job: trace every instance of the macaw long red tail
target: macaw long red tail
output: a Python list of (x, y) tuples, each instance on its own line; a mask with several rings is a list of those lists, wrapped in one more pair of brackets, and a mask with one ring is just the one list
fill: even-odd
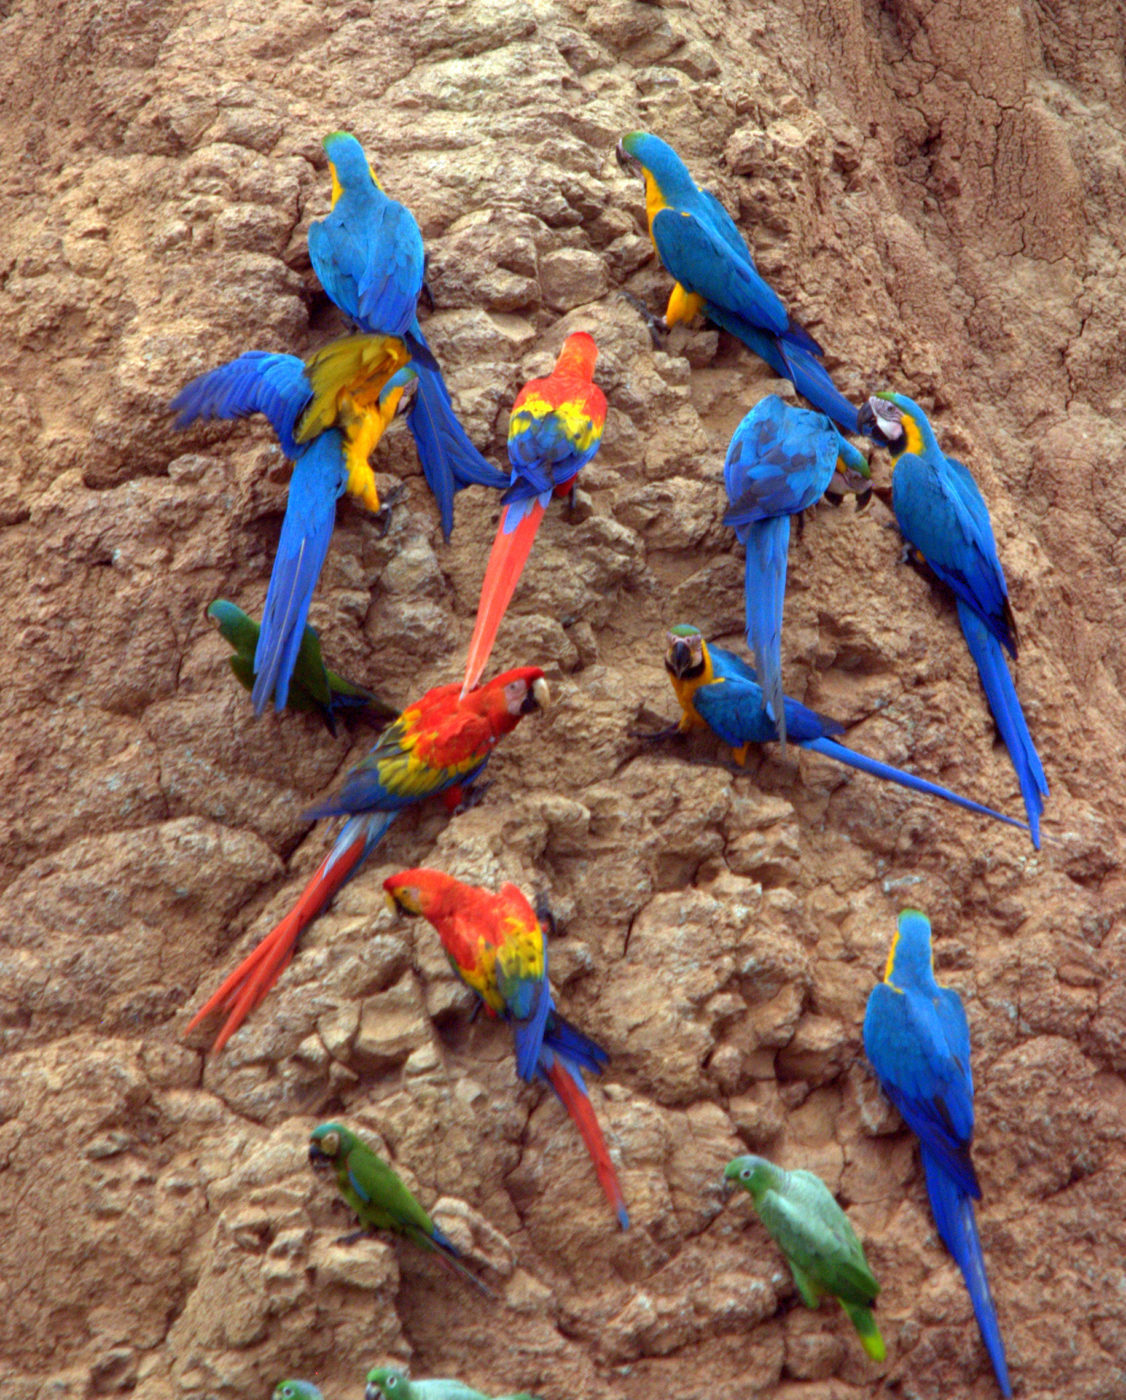
[[(462, 692), (463, 696), (476, 685), (488, 661), (499, 626), (517, 585), (546, 507), (535, 497), (522, 502), (514, 502), (504, 508), (486, 568), (473, 635), (470, 643)], [(512, 515), (523, 508), (524, 512), (513, 527), (509, 523)]]
[(545, 1047), (541, 1052), (540, 1065), (541, 1072), (559, 1098), (578, 1129), (593, 1163), (603, 1191), (616, 1214), (622, 1230), (629, 1228), (629, 1218), (620, 1184), (600, 1127), (579, 1071), (571, 1067), (562, 1056)]
[(397, 816), (397, 812), (378, 812), (351, 817), (292, 909), (227, 978), (190, 1021), (184, 1034), (189, 1033), (216, 1009), (229, 1013), (211, 1049), (217, 1054), (268, 993), (293, 956), (300, 935), (329, 904), (337, 892), (351, 878)]

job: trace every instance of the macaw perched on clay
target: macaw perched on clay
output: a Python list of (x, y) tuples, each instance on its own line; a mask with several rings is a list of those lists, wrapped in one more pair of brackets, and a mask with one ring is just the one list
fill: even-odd
[(962, 1271), (984, 1343), (1003, 1395), (1012, 1394), (998, 1322), (988, 1283), (972, 1202), (982, 1196), (970, 1154), (974, 1123), (970, 1034), (964, 1007), (957, 993), (939, 986), (934, 976), (930, 922), (921, 911), (909, 909), (900, 913), (883, 980), (870, 993), (863, 1028), (864, 1049), (882, 1088), (918, 1139), (928, 1195), (938, 1233)]
[(332, 1170), (341, 1196), (357, 1217), (361, 1228), (349, 1240), (370, 1231), (387, 1230), (402, 1236), (435, 1255), (444, 1266), (489, 1296), (489, 1289), (462, 1264), (460, 1251), (433, 1221), (393, 1169), (349, 1129), (336, 1121), (320, 1125), (312, 1132), (308, 1152), (310, 1163), (316, 1171)]
[(314, 1383), (297, 1379), (288, 1379), (278, 1383), (272, 1395), (272, 1400), (323, 1400), (322, 1392)]
[(1003, 651), (1017, 658), (1018, 636), (986, 503), (966, 465), (943, 454), (926, 415), (912, 400), (898, 393), (883, 393), (869, 399), (861, 410), (862, 427), (893, 456), (892, 507), (901, 533), (909, 545), (955, 594), (958, 618), (1000, 734), (1008, 750), (1024, 800), (1034, 847), (1039, 848), (1039, 820), (1049, 791), (1044, 770), (1032, 740)]
[(394, 414), (414, 373), (403, 340), (387, 335), (363, 335), (337, 339), (304, 361), (294, 356), (253, 351), (192, 381), (171, 403), (179, 429), (197, 420), (240, 418), (259, 412), (267, 417), (286, 456), (294, 462), (284, 520), (267, 593), (254, 664), (253, 703), (260, 714), (272, 695), (278, 710), (285, 707), (313, 593), (334, 531), (336, 501), (346, 490), (375, 512), (381, 505), (368, 458)]
[[(363, 1400), (491, 1400), (488, 1396), (456, 1380), (440, 1379), (411, 1381), (399, 1370), (392, 1368), (375, 1368), (368, 1373)], [(496, 1400), (538, 1400), (526, 1391), (518, 1394), (496, 1397)]]
[(724, 1170), (725, 1181), (743, 1187), (750, 1195), (764, 1226), (787, 1258), (798, 1292), (807, 1307), (816, 1308), (822, 1295), (836, 1296), (850, 1319), (869, 1358), (884, 1361), (887, 1352), (872, 1312), (880, 1287), (869, 1268), (862, 1246), (844, 1211), (819, 1177), (805, 1170), (787, 1171), (758, 1156), (746, 1155), (733, 1159)]
[[(665, 666), (683, 713), (675, 729), (684, 732), (706, 727), (734, 749), (737, 763), (745, 763), (749, 745), (776, 741), (779, 731), (763, 705), (763, 692), (753, 668), (729, 651), (707, 644), (697, 627), (681, 624), (669, 631)], [(866, 756), (828, 737), (844, 732), (844, 726), (814, 712), (787, 696), (783, 700), (788, 734), (796, 744), (861, 771), (1025, 830), (1025, 824), (966, 798), (946, 788)]]
[(539, 526), (552, 496), (566, 496), (573, 488), (579, 470), (595, 455), (600, 445), (607, 409), (606, 398), (592, 380), (598, 350), (592, 337), (583, 331), (567, 336), (550, 376), (528, 382), (516, 397), (509, 419), (508, 450), (512, 468), (511, 483), (502, 498), (503, 508), (484, 577), (475, 626), (469, 646), (463, 692), (476, 684), (486, 665), (502, 618), (516, 587)]
[[(348, 681), (325, 667), (317, 630), (306, 624), (290, 681), (286, 708), (303, 713), (318, 713), (331, 733), (336, 735), (336, 716), (340, 713), (376, 720), (384, 724), (396, 717), (397, 711), (369, 691)], [(247, 691), (252, 691), (254, 679), (254, 658), (260, 633), (260, 625), (234, 604), (219, 598), (208, 607), (207, 614), (219, 624), (220, 635), (235, 649), (228, 659), (233, 673)]]
[(458, 421), (440, 371), (417, 322), (416, 309), (424, 278), (425, 258), (421, 233), (409, 209), (385, 195), (358, 140), (347, 132), (333, 132), (323, 141), (332, 178), (332, 206), (328, 217), (310, 224), (308, 243), (312, 267), (332, 302), (363, 331), (402, 336), (410, 347), (418, 380), (417, 392), (407, 417), (427, 483), (438, 502), (443, 534), (448, 542), (453, 526), (453, 503), (456, 492), (474, 483), (503, 491), (508, 480), (475, 448)]
[(829, 416), (845, 433), (857, 432), (857, 410), (837, 389), (820, 361), (822, 348), (790, 315), (779, 297), (758, 273), (748, 247), (733, 220), (715, 196), (697, 187), (683, 162), (667, 143), (651, 133), (636, 131), (624, 136), (615, 150), (620, 164), (644, 178), (649, 232), (662, 264), (675, 280), (663, 323), (665, 329), (701, 314), (742, 341), (796, 388), (815, 408)]
[(364, 759), (350, 770), (336, 796), (310, 809), (307, 818), (347, 815), (347, 821), (290, 913), (260, 942), (191, 1019), (186, 1034), (217, 1009), (228, 1014), (212, 1048), (217, 1053), (269, 991), (291, 959), (301, 933), (326, 907), (374, 850), (401, 811), (440, 794), (448, 811), (454, 811), (466, 798), (499, 739), (513, 730), (525, 715), (547, 707), (550, 697), (541, 669), (526, 666), (501, 674), (462, 698), (456, 683), (434, 688), (402, 712)]
[(837, 471), (869, 477), (868, 463), (862, 453), (844, 439), (826, 416), (788, 405), (775, 395), (768, 395), (752, 408), (734, 431), (724, 463), (724, 482), (731, 505), (724, 518), (745, 548), (746, 638), (754, 656), (768, 714), (774, 719), (784, 751), (786, 737), (781, 664), (781, 637), (791, 519), (821, 499)]
[(383, 881), (392, 906), (409, 914), (421, 914), (435, 927), (454, 972), (480, 997), (488, 1014), (506, 1020), (514, 1030), (518, 1077), (531, 1084), (539, 1076), (550, 1085), (577, 1126), (594, 1165), (601, 1185), (624, 1230), (629, 1223), (621, 1187), (583, 1081), (582, 1069), (599, 1074), (608, 1057), (602, 1049), (556, 1013), (548, 975), (546, 940), (541, 924), (527, 898), (508, 882), (495, 894), (480, 887), (470, 886), (436, 870), (418, 868), (401, 871)]

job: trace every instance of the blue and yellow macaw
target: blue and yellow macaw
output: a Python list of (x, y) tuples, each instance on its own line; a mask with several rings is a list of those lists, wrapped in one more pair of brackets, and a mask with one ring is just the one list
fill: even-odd
[[(697, 627), (681, 624), (669, 630), (665, 666), (683, 714), (676, 728), (684, 733), (705, 727), (734, 749), (737, 763), (745, 763), (749, 746), (778, 740), (778, 728), (764, 706), (762, 689), (753, 668), (729, 651), (708, 645)], [(882, 778), (926, 795), (938, 797), (968, 810), (1026, 830), (1025, 824), (961, 796), (948, 789), (858, 753), (827, 736), (844, 732), (844, 726), (812, 711), (789, 697), (782, 697), (788, 734), (796, 744), (876, 777)]]
[(357, 138), (346, 132), (333, 132), (323, 140), (332, 179), (332, 208), (326, 219), (311, 223), (308, 240), (312, 265), (331, 301), (363, 331), (403, 337), (411, 351), (419, 385), (407, 417), (427, 483), (438, 502), (443, 534), (448, 542), (453, 526), (453, 503), (456, 492), (473, 483), (504, 491), (509, 480), (477, 451), (456, 418), (442, 375), (419, 326), (416, 309), (424, 278), (425, 258), (421, 233), (409, 209), (385, 195)]
[(918, 1139), (927, 1189), (938, 1233), (963, 1273), (983, 1339), (1003, 1395), (1012, 1394), (998, 1322), (988, 1284), (972, 1201), (982, 1196), (970, 1154), (974, 1120), (969, 1026), (958, 993), (938, 986), (934, 975), (930, 923), (921, 911), (909, 909), (900, 914), (883, 981), (870, 993), (863, 1029), (863, 1045), (882, 1088)]
[(261, 413), (270, 421), (285, 455), (294, 462), (284, 520), (269, 583), (254, 661), (253, 703), (259, 715), (273, 696), (277, 709), (284, 709), (302, 640), (311, 599), (326, 556), (333, 529), (337, 499), (346, 490), (374, 512), (381, 507), (368, 457), (395, 413), (414, 373), (404, 341), (389, 335), (361, 335), (335, 340), (305, 361), (291, 355), (252, 351), (191, 381), (170, 404), (180, 429), (199, 419), (230, 419)]
[(923, 409), (899, 393), (882, 393), (868, 400), (861, 411), (862, 426), (893, 456), (892, 508), (904, 539), (955, 594), (959, 621), (1001, 736), (1009, 752), (1025, 804), (1033, 843), (1039, 849), (1039, 820), (1049, 791), (1044, 770), (1030, 735), (1002, 648), (1016, 659), (1019, 639), (986, 503), (966, 465), (943, 454)]
[(758, 273), (748, 247), (733, 220), (715, 196), (697, 187), (682, 161), (667, 143), (650, 133), (634, 131), (621, 138), (616, 151), (620, 164), (644, 177), (649, 232), (662, 264), (675, 280), (663, 322), (666, 328), (701, 314), (742, 341), (845, 432), (857, 432), (857, 410), (837, 389), (819, 359), (823, 352), (819, 344), (790, 316), (780, 298)]
[(769, 395), (756, 404), (738, 425), (729, 444), (724, 466), (724, 482), (731, 505), (724, 517), (745, 547), (746, 639), (753, 653), (767, 711), (776, 723), (778, 741), (785, 747), (786, 727), (781, 668), (781, 636), (791, 517), (810, 507), (823, 496), (836, 471), (869, 477), (868, 463), (862, 453), (844, 439), (826, 416), (787, 405), (777, 395)]

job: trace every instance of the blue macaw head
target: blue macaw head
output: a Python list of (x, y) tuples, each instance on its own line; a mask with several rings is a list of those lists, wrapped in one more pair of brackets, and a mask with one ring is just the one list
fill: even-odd
[(924, 989), (935, 986), (930, 922), (926, 915), (915, 909), (905, 909), (898, 915), (897, 932), (890, 949), (884, 981), (902, 990), (912, 987)]
[(905, 395), (888, 391), (884, 391), (868, 399), (859, 411), (858, 420), (859, 430), (887, 448), (894, 458), (906, 451), (921, 455), (928, 450), (939, 452), (938, 444), (925, 413), (916, 403)]
[(667, 632), (666, 670), (678, 680), (693, 678), (705, 670), (707, 662), (704, 638), (697, 627), (686, 624), (678, 624)]
[(658, 137), (646, 132), (636, 131), (625, 134), (616, 147), (617, 161), (628, 171), (653, 178), (667, 205), (679, 205), (691, 200), (699, 191), (684, 164), (672, 148)]
[(358, 139), (350, 133), (336, 130), (324, 138), (322, 145), (328, 157), (333, 178), (333, 201), (334, 205), (340, 191), (350, 188), (363, 188), (369, 180), (379, 183)]
[(409, 363), (400, 368), (387, 382), (380, 393), (378, 402), (381, 409), (387, 410), (389, 405), (392, 412), (402, 412), (409, 401), (418, 384), (418, 372), (413, 364)]

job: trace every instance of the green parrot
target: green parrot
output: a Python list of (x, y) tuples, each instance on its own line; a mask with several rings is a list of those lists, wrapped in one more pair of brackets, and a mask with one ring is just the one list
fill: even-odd
[(273, 1392), (272, 1400), (323, 1400), (322, 1392), (314, 1383), (297, 1379), (288, 1379), (278, 1383)]
[(759, 1156), (747, 1155), (732, 1160), (725, 1169), (725, 1180), (742, 1186), (751, 1196), (760, 1218), (787, 1258), (797, 1289), (805, 1305), (814, 1309), (824, 1294), (836, 1295), (852, 1322), (869, 1357), (880, 1362), (886, 1357), (886, 1349), (871, 1310), (880, 1289), (866, 1262), (863, 1249), (843, 1210), (820, 1178), (806, 1170), (785, 1171)]
[[(373, 694), (326, 669), (322, 656), (318, 633), (311, 626), (305, 625), (285, 708), (306, 713), (318, 712), (332, 734), (336, 734), (336, 713), (344, 710), (384, 725), (396, 717), (398, 712)], [(224, 599), (218, 599), (209, 606), (206, 613), (219, 624), (220, 635), (235, 649), (229, 660), (231, 669), (244, 688), (251, 691), (255, 682), (254, 659), (261, 626), (234, 604)]]
[[(439, 1379), (412, 1382), (400, 1371), (388, 1368), (376, 1368), (368, 1373), (363, 1400), (490, 1400), (484, 1394), (455, 1380)], [(498, 1397), (497, 1400), (538, 1400), (526, 1391), (518, 1394)]]
[(347, 1128), (335, 1121), (318, 1126), (312, 1133), (309, 1148), (309, 1161), (316, 1170), (334, 1169), (340, 1194), (359, 1220), (361, 1229), (344, 1239), (350, 1242), (366, 1232), (381, 1229), (399, 1234), (434, 1254), (442, 1264), (491, 1297), (491, 1291), (461, 1263), (459, 1250), (431, 1219), (392, 1168)]

